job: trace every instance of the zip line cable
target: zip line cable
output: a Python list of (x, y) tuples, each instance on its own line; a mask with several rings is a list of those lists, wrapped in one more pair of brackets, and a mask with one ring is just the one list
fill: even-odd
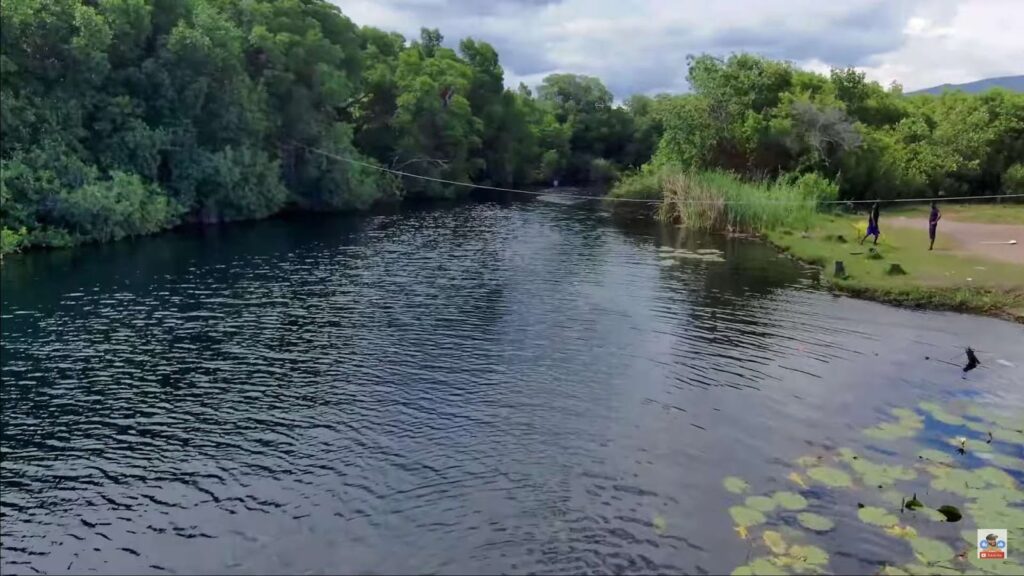
[[(536, 196), (550, 196), (554, 193), (548, 191), (532, 191), (456, 181), (416, 174), (388, 168), (332, 153), (328, 151), (294, 142), (295, 146), (326, 157), (396, 175), (458, 186), (522, 194)], [(918, 198), (881, 200), (836, 200), (820, 201), (821, 204), (832, 204), (837, 205), (882, 202), (914, 202), (966, 200), (1024, 197), (1024, 192), (1019, 194)], [(620, 202), (631, 202), (653, 204), (661, 203), (662, 199), (649, 199), (610, 197), (572, 196), (582, 200), (591, 199)], [(803, 204), (803, 202), (781, 201), (755, 202), (706, 200), (685, 200), (684, 203), (733, 204)]]

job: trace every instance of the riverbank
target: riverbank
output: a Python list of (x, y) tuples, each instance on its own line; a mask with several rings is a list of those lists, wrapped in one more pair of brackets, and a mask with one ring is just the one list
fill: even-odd
[[(907, 307), (966, 312), (1002, 318), (1024, 323), (1024, 266), (967, 250), (963, 239), (943, 232), (943, 226), (948, 227), (967, 220), (952, 213), (944, 216), (933, 252), (928, 251), (928, 237), (925, 229), (895, 224), (890, 216), (881, 218), (882, 234), (876, 247), (868, 240), (863, 246), (858, 243), (863, 226), (863, 216), (820, 214), (815, 217), (813, 224), (803, 231), (781, 228), (763, 233), (764, 239), (800, 260), (823, 267), (823, 281), (837, 292)], [(1024, 222), (1024, 206), (1008, 206), (999, 208), (999, 220)], [(835, 277), (835, 261), (842, 261), (846, 275)], [(898, 265), (904, 274), (891, 272), (892, 265)], [(1016, 240), (1024, 242), (1024, 226), (1020, 226), (1022, 232)], [(1002, 233), (1007, 226), (999, 226)], [(1019, 244), (1015, 248), (1024, 250)]]

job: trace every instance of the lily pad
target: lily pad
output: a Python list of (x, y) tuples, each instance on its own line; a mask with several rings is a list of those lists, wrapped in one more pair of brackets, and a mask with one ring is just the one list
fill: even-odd
[(908, 510), (913, 510), (923, 508), (924, 504), (917, 499), (916, 492), (910, 499), (905, 502), (904, 507)]
[(825, 565), (828, 561), (829, 556), (823, 549), (810, 545), (795, 545), (790, 548), (788, 556), (798, 559), (804, 563), (815, 566), (820, 565)]
[(807, 512), (803, 512), (797, 515), (798, 522), (807, 529), (815, 531), (823, 532), (831, 530), (834, 526), (834, 522), (828, 518), (815, 513)]
[(808, 469), (807, 475), (813, 479), (833, 488), (838, 487), (848, 487), (852, 485), (852, 480), (846, 472), (836, 468), (821, 466)]
[(736, 525), (742, 527), (749, 527), (758, 525), (764, 523), (766, 519), (763, 513), (754, 509), (741, 506), (733, 506), (729, 508), (729, 512)]
[(864, 430), (864, 433), (870, 437), (877, 440), (891, 440), (912, 437), (916, 435), (918, 429), (915, 427), (904, 426), (898, 423), (883, 423), (874, 427)]
[(1024, 459), (1017, 458), (999, 453), (994, 453), (991, 458), (992, 463), (1002, 468), (1006, 468), (1024, 472)]
[(797, 511), (805, 509), (808, 504), (805, 498), (799, 494), (792, 492), (785, 491), (775, 492), (773, 496), (774, 500), (784, 509), (792, 511)]
[(940, 490), (949, 492), (967, 497), (971, 496), (987, 485), (987, 481), (983, 478), (976, 476), (974, 472), (967, 470), (947, 468), (929, 468), (935, 477), (930, 481), (930, 487), (935, 490)]
[(913, 411), (906, 408), (893, 408), (890, 412), (902, 423), (913, 426), (923, 426), (925, 422), (921, 415)]
[(772, 552), (774, 554), (781, 555), (786, 553), (787, 547), (782, 537), (778, 532), (772, 531), (765, 531), (762, 537), (765, 544)]
[(750, 562), (749, 566), (752, 570), (752, 574), (756, 576), (773, 576), (786, 574), (785, 570), (784, 570), (769, 559), (765, 558), (759, 558)]
[(887, 528), (886, 527), (885, 532), (890, 535), (895, 537), (907, 539), (912, 539), (917, 537), (917, 532), (912, 526), (902, 526), (898, 524)]
[(949, 413), (942, 407), (937, 404), (930, 402), (921, 402), (918, 407), (927, 412), (935, 419), (946, 424), (960, 426), (964, 426), (967, 422), (962, 417)]
[(955, 554), (952, 548), (947, 544), (938, 540), (924, 537), (918, 537), (910, 541), (911, 545), (916, 557), (922, 562), (929, 565), (940, 562), (952, 560)]
[(667, 527), (667, 521), (663, 516), (659, 515), (655, 515), (653, 519), (652, 524), (655, 530), (658, 534), (662, 534), (666, 531)]
[(897, 517), (891, 514), (884, 509), (878, 507), (868, 506), (858, 510), (858, 516), (862, 522), (869, 524), (880, 526), (892, 526), (898, 523)]
[(915, 564), (904, 566), (908, 573), (914, 576), (962, 576), (962, 572), (953, 568), (938, 565), (926, 566)]
[(918, 452), (918, 457), (922, 459), (938, 463), (947, 464), (951, 464), (954, 460), (951, 454), (941, 451), (933, 449), (925, 449)]
[(820, 456), (808, 455), (797, 458), (796, 463), (803, 468), (807, 468), (818, 465), (822, 459)]
[(989, 485), (994, 486), (998, 486), (1012, 489), (1016, 487), (1016, 482), (1013, 477), (1003, 470), (995, 467), (984, 467), (973, 472), (977, 478)]
[(859, 458), (855, 460), (851, 460), (849, 464), (854, 471), (860, 475), (863, 483), (869, 486), (893, 486), (897, 481), (904, 480), (911, 480), (916, 478), (916, 473), (913, 469), (895, 465), (891, 465), (877, 464), (863, 458)]
[(946, 521), (946, 517), (942, 513), (937, 510), (928, 508), (923, 508), (916, 511), (916, 514), (922, 516), (931, 521), (937, 522), (941, 522)]
[(734, 476), (728, 476), (723, 480), (723, 484), (726, 490), (732, 493), (739, 494), (746, 492), (749, 488), (749, 484), (742, 479)]
[(745, 505), (750, 508), (767, 513), (773, 511), (777, 506), (776, 501), (772, 498), (764, 496), (750, 496), (745, 501)]

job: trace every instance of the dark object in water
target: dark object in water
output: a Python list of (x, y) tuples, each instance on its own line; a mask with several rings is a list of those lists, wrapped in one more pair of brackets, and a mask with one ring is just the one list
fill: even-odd
[(943, 505), (936, 510), (945, 516), (947, 522), (957, 522), (961, 520), (962, 516), (958, 508), (954, 506), (948, 505)]
[(988, 433), (988, 438), (986, 442), (986, 444), (991, 444), (991, 443), (993, 440), (993, 436), (990, 430)]
[(866, 506), (862, 503), (858, 502), (857, 504), (857, 508), (860, 509), (864, 508)]
[(834, 276), (838, 278), (844, 278), (847, 276), (845, 268), (843, 261), (837, 260), (836, 262), (835, 260)]
[(980, 363), (971, 347), (967, 347), (966, 350), (967, 360), (967, 364), (964, 366), (963, 371), (965, 373), (977, 367)]
[(915, 510), (919, 508), (923, 508), (923, 504), (916, 498), (916, 493), (914, 493), (912, 499), (911, 499), (905, 503), (905, 508), (908, 510)]

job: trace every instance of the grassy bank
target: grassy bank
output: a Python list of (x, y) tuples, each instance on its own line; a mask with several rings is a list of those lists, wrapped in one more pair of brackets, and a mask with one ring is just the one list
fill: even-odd
[[(1024, 224), (1024, 204), (1020, 203), (964, 204), (951, 204), (941, 203), (940, 207), (944, 218), (957, 221), (991, 224)], [(916, 205), (914, 206), (899, 206), (886, 208), (886, 213), (889, 217), (896, 216), (915, 217), (923, 219), (927, 218), (930, 208), (926, 205)]]
[[(823, 267), (823, 279), (829, 287), (850, 295), (904, 306), (968, 312), (1008, 318), (1024, 322), (1024, 266), (951, 253), (955, 240), (940, 234), (933, 252), (928, 252), (925, 230), (887, 226), (874, 252), (869, 244), (857, 244), (865, 226), (864, 217), (820, 212), (820, 200), (835, 198), (835, 186), (815, 175), (763, 183), (751, 183), (724, 172), (686, 172), (676, 168), (647, 169), (624, 178), (612, 189), (611, 197), (661, 199), (658, 218), (695, 230), (718, 232), (755, 232), (798, 259)], [(1024, 223), (1024, 206), (1018, 205), (942, 205), (944, 219), (987, 223)], [(927, 205), (886, 210), (886, 219), (899, 216), (927, 218)], [(836, 260), (844, 262), (846, 275), (838, 279), (833, 273)], [(890, 274), (891, 265), (898, 264), (905, 274)]]
[[(954, 247), (951, 240), (940, 234), (933, 252), (927, 251), (927, 234), (922, 230), (886, 226), (874, 254), (869, 240), (862, 246), (858, 244), (858, 229), (863, 226), (863, 217), (856, 216), (816, 214), (810, 227), (779, 228), (764, 232), (764, 236), (775, 245), (800, 259), (820, 266), (824, 269), (823, 278), (833, 288), (851, 295), (905, 306), (976, 313), (1006, 318), (1024, 322), (1024, 266), (944, 253)], [(836, 260), (844, 262), (847, 275), (841, 279), (833, 276)], [(889, 274), (891, 264), (899, 264), (906, 274)], [(1015, 211), (1018, 217), (1024, 216), (1024, 209), (1006, 207), (1006, 211)]]

